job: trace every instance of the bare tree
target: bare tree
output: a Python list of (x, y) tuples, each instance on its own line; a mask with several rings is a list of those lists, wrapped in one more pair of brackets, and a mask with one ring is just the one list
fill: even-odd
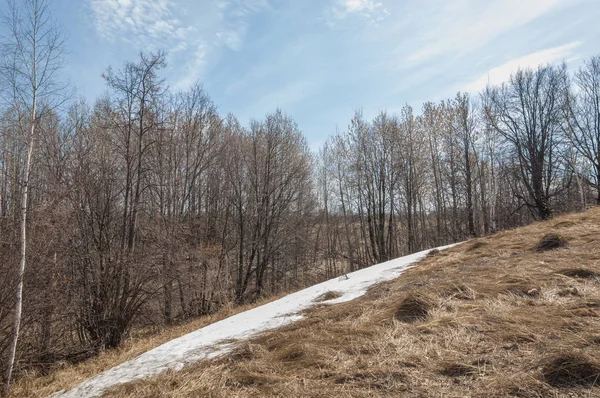
[[(81, 152), (75, 174), (81, 183), (72, 190), (79, 224), (77, 231), (81, 234), (80, 240), (89, 243), (76, 248), (83, 260), (78, 263), (76, 275), (80, 283), (80, 307), (78, 311), (78, 322), (82, 329), (83, 340), (96, 349), (117, 347), (128, 330), (134, 317), (149, 296), (147, 288), (155, 276), (156, 270), (148, 265), (144, 273), (136, 266), (141, 263), (144, 255), (150, 256), (152, 249), (137, 250), (140, 214), (144, 205), (144, 196), (150, 184), (150, 164), (152, 151), (157, 142), (156, 136), (162, 133), (162, 122), (160, 112), (160, 97), (165, 93), (157, 73), (165, 65), (163, 53), (148, 55), (140, 54), (139, 63), (126, 62), (122, 70), (115, 73), (109, 68), (104, 77), (114, 94), (114, 100), (106, 99), (97, 103), (93, 119), (94, 124), (81, 132), (79, 148)], [(120, 217), (120, 231), (116, 234), (115, 227)], [(115, 237), (118, 237), (119, 247), (115, 248)]]
[[(235, 211), (237, 235), (237, 263), (234, 274), (235, 284), (235, 300), (239, 303), (245, 301), (249, 293), (254, 297), (258, 297), (263, 293), (268, 272), (279, 272), (275, 267), (277, 259), (291, 243), (293, 234), (301, 219), (294, 216), (304, 211), (302, 207), (305, 193), (310, 187), (310, 156), (305, 139), (292, 118), (278, 110), (272, 114), (267, 115), (264, 121), (253, 121), (249, 131), (241, 128), (234, 119), (228, 118), (228, 128), (233, 133), (229, 144), (230, 153), (226, 168), (231, 187), (232, 200)], [(253, 280), (255, 289), (248, 292)]]
[[(14, 364), (13, 380), (25, 369), (47, 370), (55, 361), (77, 362), (95, 354), (97, 350), (118, 347), (132, 328), (177, 321), (214, 312), (223, 305), (298, 288), (410, 252), (508, 228), (577, 208), (599, 188), (598, 60), (594, 57), (576, 76), (577, 87), (566, 97), (569, 82), (562, 66), (519, 71), (503, 87), (490, 87), (478, 102), (464, 94), (436, 103), (426, 103), (418, 116), (408, 104), (396, 115), (384, 111), (369, 121), (357, 111), (346, 132), (335, 132), (315, 160), (295, 120), (279, 110), (243, 127), (232, 114), (223, 119), (199, 83), (183, 93), (171, 94), (158, 74), (165, 65), (163, 53), (144, 54), (115, 71), (108, 69), (104, 76), (109, 91), (90, 108), (82, 101), (65, 112), (52, 111), (60, 101), (60, 85), (46, 77), (58, 73), (60, 56), (40, 65), (41, 59), (61, 46), (41, 45), (53, 34), (42, 36), (34, 50), (23, 50), (52, 20), (22, 36), (33, 13), (22, 11), (45, 4), (42, 0), (23, 0), (23, 6), (14, 6), (6, 21), (12, 21), (14, 43), (5, 45), (1, 74), (7, 105), (0, 110), (0, 280), (7, 281), (0, 286), (0, 364), (4, 370), (9, 350)], [(590, 183), (569, 184), (574, 176)], [(12, 322), (19, 301), (19, 323)]]
[(8, 4), (8, 13), (3, 17), (9, 31), (9, 37), (3, 48), (5, 60), (2, 66), (2, 75), (4, 82), (4, 88), (10, 98), (10, 103), (19, 116), (19, 126), (25, 147), (25, 157), (21, 182), (20, 257), (12, 342), (9, 352), (8, 364), (5, 376), (6, 393), (8, 391), (12, 375), (21, 325), (23, 296), (23, 283), (27, 259), (27, 222), (29, 185), (34, 149), (38, 135), (37, 128), (42, 118), (49, 112), (57, 107), (64, 98), (59, 95), (64, 94), (65, 85), (60, 83), (58, 76), (63, 64), (64, 38), (60, 29), (53, 19), (50, 8), (50, 0), (10, 0)]
[(498, 88), (489, 87), (486, 94), (489, 99), (488, 120), (511, 146), (516, 158), (516, 167), (524, 193), (518, 188), (514, 189), (515, 195), (525, 203), (539, 219), (546, 219), (552, 216), (551, 198), (558, 192), (555, 184), (560, 166), (559, 161), (559, 137), (563, 121), (563, 115), (566, 104), (564, 90), (566, 68), (564, 64), (561, 66), (540, 66), (537, 70), (521, 69), (511, 76), (510, 81)]
[(569, 137), (580, 155), (592, 166), (592, 175), (586, 181), (597, 190), (596, 203), (600, 205), (600, 55), (596, 55), (586, 62), (575, 74), (575, 92), (569, 95), (568, 119)]
[(475, 214), (473, 194), (474, 186), (474, 175), (472, 162), (474, 149), (475, 121), (473, 107), (468, 94), (464, 94), (458, 93), (453, 102), (453, 107), (456, 114), (456, 133), (458, 137), (462, 152), (464, 177), (465, 182), (467, 221), (468, 219), (468, 235), (473, 238), (477, 235), (475, 227)]

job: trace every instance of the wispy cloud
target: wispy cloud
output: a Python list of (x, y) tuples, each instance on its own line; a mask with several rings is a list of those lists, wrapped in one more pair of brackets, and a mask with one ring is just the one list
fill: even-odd
[(497, 85), (509, 80), (511, 74), (520, 68), (534, 68), (544, 64), (559, 62), (568, 58), (572, 58), (573, 51), (583, 43), (579, 41), (575, 41), (567, 44), (539, 51), (517, 58), (512, 59), (499, 66), (493, 68), (464, 86), (464, 90), (468, 92), (478, 92), (485, 88), (488, 84)]
[(469, 0), (455, 0), (450, 2), (443, 2), (443, 6), (439, 8), (423, 26), (435, 26), (435, 28), (423, 31), (420, 36), (420, 48), (407, 56), (410, 63), (419, 63), (437, 55), (455, 53), (466, 53), (479, 49), (492, 40), (503, 33), (523, 25), (543, 15), (565, 0), (497, 0), (491, 1)]
[(359, 15), (364, 17), (373, 22), (379, 22), (391, 15), (382, 2), (373, 0), (336, 0), (327, 11), (328, 17), (328, 23), (333, 24), (335, 20), (340, 20), (352, 15)]
[(89, 4), (93, 15), (95, 27), (99, 35), (108, 40), (124, 40), (136, 44), (148, 44), (148, 42), (157, 42), (161, 43), (174, 39), (184, 39), (189, 33), (192, 28), (182, 26), (180, 19), (174, 15), (174, 4), (169, 0), (91, 0)]
[(184, 91), (195, 83), (199, 81), (204, 71), (204, 68), (207, 62), (207, 48), (200, 41), (196, 46), (195, 52), (188, 54), (189, 60), (183, 64), (173, 85), (173, 88), (177, 90)]
[(459, 90), (480, 91), (488, 82), (496, 84), (506, 80), (519, 67), (535, 67), (540, 64), (578, 57), (584, 58), (598, 51), (594, 44), (600, 28), (592, 19), (600, 12), (600, 1), (596, 0), (283, 0), (83, 0), (90, 15), (89, 26), (67, 25), (75, 29), (94, 29), (96, 37), (83, 36), (86, 44), (96, 39), (99, 51), (79, 62), (91, 81), (98, 81), (97, 63), (117, 65), (126, 59), (132, 59), (139, 50), (166, 49), (169, 53), (168, 68), (163, 75), (173, 88), (184, 89), (196, 80), (203, 80), (222, 110), (233, 112), (243, 120), (261, 115), (279, 105), (291, 112), (308, 134), (317, 139), (334, 131), (336, 125), (345, 126), (356, 106), (365, 106), (365, 112), (392, 109), (408, 102), (418, 109), (423, 101), (443, 99)]
[(232, 50), (237, 51), (241, 49), (248, 26), (249, 20), (253, 14), (269, 9), (270, 5), (268, 0), (222, 0), (219, 5), (220, 11), (219, 19), (221, 23), (216, 34), (216, 36), (220, 43)]
[(242, 48), (250, 16), (269, 7), (269, 0), (224, 0), (205, 2), (178, 0), (88, 0), (95, 29), (99, 36), (107, 41), (125, 43), (137, 50), (147, 50), (166, 49), (169, 53), (169, 63), (176, 76), (173, 84), (175, 88), (183, 89), (202, 77), (210, 59), (214, 59), (216, 51), (223, 47), (237, 52)]

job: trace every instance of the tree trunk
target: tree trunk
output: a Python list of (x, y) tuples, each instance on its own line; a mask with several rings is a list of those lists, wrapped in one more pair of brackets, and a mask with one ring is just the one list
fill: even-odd
[[(5, 378), (5, 395), (8, 395), (13, 371), (21, 324), (22, 315), (23, 293), (24, 278), (26, 266), (27, 242), (26, 235), (29, 187), (29, 177), (32, 158), (35, 127), (35, 119), (32, 117), (30, 135), (28, 140), (26, 160), (24, 169), (23, 186), (21, 204), (20, 237), (20, 264), (18, 272), (18, 282), (16, 295), (15, 312), (13, 328), (13, 337), (10, 346), (7, 366)], [(36, 114), (35, 102), (32, 114)]]

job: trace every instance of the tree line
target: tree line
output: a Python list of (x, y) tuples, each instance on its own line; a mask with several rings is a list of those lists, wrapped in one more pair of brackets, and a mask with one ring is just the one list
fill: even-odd
[(48, 0), (26, 0), (12, 4), (5, 20), (11, 33), (6, 41), (0, 75), (3, 102), (0, 111), (0, 320), (0, 366), (7, 387), (14, 371), (48, 371), (56, 362), (78, 362), (101, 350), (118, 347), (133, 327), (168, 324), (211, 313), (226, 305), (247, 303), (265, 296), (289, 291), (409, 253), (494, 232), (600, 203), (600, 55), (591, 58), (572, 74), (564, 64), (517, 69), (508, 81), (477, 94), (460, 93), (446, 101), (425, 103), (418, 114), (408, 104), (397, 114), (382, 112), (370, 121), (358, 110), (345, 130), (334, 133), (317, 153), (312, 153), (300, 128), (291, 116), (279, 109), (244, 127), (233, 114), (222, 115), (200, 83), (182, 92), (172, 92), (160, 75), (166, 64), (166, 53), (144, 53), (116, 69), (108, 68), (103, 76), (108, 91), (93, 103), (75, 99), (62, 80), (64, 37), (52, 20)]

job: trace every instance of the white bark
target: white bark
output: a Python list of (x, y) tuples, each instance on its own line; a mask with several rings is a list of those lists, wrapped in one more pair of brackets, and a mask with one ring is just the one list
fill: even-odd
[(18, 283), (16, 295), (15, 312), (13, 328), (13, 337), (11, 342), (5, 380), (6, 396), (8, 392), (13, 371), (20, 330), (22, 315), (23, 292), (24, 278), (26, 266), (27, 244), (26, 232), (27, 226), (28, 197), (29, 189), (29, 177), (31, 165), (34, 141), (33, 137), (35, 130), (35, 121), (31, 122), (30, 138), (28, 139), (26, 160), (25, 164), (23, 181), (22, 194), (20, 229), (20, 264), (18, 272)]
[[(28, 86), (25, 90), (30, 92), (29, 115), (29, 131), (26, 140), (26, 156), (24, 169), (21, 200), (20, 229), (20, 260), (18, 272), (18, 281), (14, 313), (13, 334), (9, 350), (9, 354), (5, 378), (4, 395), (8, 395), (13, 372), (21, 326), (22, 316), (24, 279), (27, 260), (27, 220), (30, 172), (32, 163), (36, 124), (38, 119), (37, 106), (39, 85), (38, 74), (38, 51), (39, 41), (38, 32), (41, 20), (46, 9), (45, 1), (32, 0), (25, 5), (31, 8), (30, 30), (20, 31), (18, 27), (19, 21), (14, 3), (10, 3), (14, 17), (13, 34), (16, 44), (16, 50), (25, 66), (30, 63), (28, 67)], [(24, 47), (22, 36), (30, 35), (31, 50), (29, 54), (30, 58), (26, 57), (27, 52)], [(19, 91), (18, 82), (15, 82), (15, 91)], [(47, 57), (52, 56), (49, 52)], [(46, 71), (42, 67), (42, 72)]]

